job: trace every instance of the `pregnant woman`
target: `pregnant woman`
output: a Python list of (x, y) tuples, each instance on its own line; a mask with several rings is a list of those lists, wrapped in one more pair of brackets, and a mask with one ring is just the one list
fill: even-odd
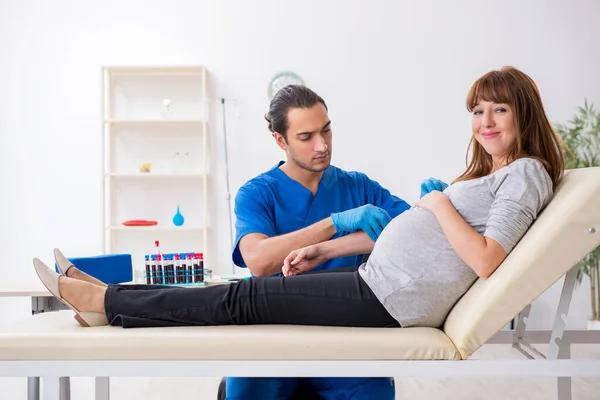
[[(424, 196), (410, 209), (393, 219), (384, 229), (376, 243), (363, 231), (294, 251), (285, 259), (284, 277), (259, 277), (227, 285), (202, 288), (189, 288), (143, 285), (106, 285), (78, 270), (57, 250), (55, 256), (62, 274), (58, 275), (39, 260), (34, 260), (36, 272), (50, 292), (74, 311), (77, 319), (83, 326), (112, 325), (127, 328), (165, 326), (252, 324), (286, 324), (373, 327), (441, 326), (452, 307), (477, 279), (489, 277), (516, 245), (551, 198), (564, 169), (561, 142), (549, 123), (536, 85), (529, 76), (511, 66), (484, 75), (475, 82), (468, 93), (466, 105), (472, 116), (472, 137), (469, 145), (470, 161), (464, 173), (442, 192), (434, 191)], [(356, 270), (332, 272), (324, 271), (306, 273), (329, 258), (371, 253), (369, 259)]]

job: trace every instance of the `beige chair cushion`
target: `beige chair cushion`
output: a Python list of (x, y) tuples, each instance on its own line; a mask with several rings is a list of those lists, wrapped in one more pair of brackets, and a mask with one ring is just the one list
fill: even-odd
[[(467, 358), (523, 309), (558, 280), (586, 255), (600, 244), (600, 167), (566, 171), (563, 179), (557, 189), (552, 200), (504, 262), (489, 279), (479, 279), (455, 306), (447, 318), (443, 329), (459, 350), (463, 358)], [(595, 234), (589, 231), (595, 226)]]
[(450, 340), (441, 330), (429, 328), (354, 328), (276, 325), (190, 327), (127, 329), (111, 326), (88, 328), (81, 328), (74, 319), (72, 311), (59, 311), (35, 315), (0, 331), (0, 360), (142, 360), (147, 359), (164, 360), (344, 360), (447, 359), (460, 359), (460, 355)]

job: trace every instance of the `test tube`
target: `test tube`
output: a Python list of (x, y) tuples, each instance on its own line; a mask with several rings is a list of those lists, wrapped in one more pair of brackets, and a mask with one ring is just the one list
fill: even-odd
[(180, 262), (181, 268), (181, 283), (183, 284), (187, 283), (187, 269), (186, 254), (184, 253), (179, 253)]
[(152, 279), (154, 284), (158, 284), (162, 283), (162, 266), (160, 249), (160, 245), (158, 240), (157, 239), (154, 243), (154, 253), (153, 258), (155, 261), (155, 267), (153, 270), (153, 275)]
[(197, 283), (201, 283), (203, 278), (202, 273), (200, 269), (199, 256), (198, 254), (194, 254), (194, 282)]
[(146, 284), (150, 284), (152, 283), (151, 278), (151, 266), (150, 257), (149, 255), (145, 255), (145, 280)]
[(201, 275), (201, 282), (204, 282), (205, 280), (205, 270), (204, 266), (203, 253), (199, 253), (199, 264)]
[(169, 272), (168, 259), (167, 261), (168, 256), (166, 253), (162, 255), (163, 263), (163, 275), (162, 280), (163, 284), (169, 284)]
[(151, 277), (150, 275), (151, 281), (154, 284), (158, 283), (157, 282), (157, 256), (154, 254), (152, 254), (151, 257)]
[(177, 284), (182, 283), (181, 280), (182, 280), (181, 267), (180, 257), (178, 253), (175, 253), (174, 255), (175, 261), (174, 261), (176, 277), (175, 276), (175, 280)]
[(157, 261), (156, 266), (157, 266), (156, 270), (156, 284), (163, 284), (164, 282), (164, 267), (163, 258), (161, 254), (159, 254), (155, 257), (157, 257)]
[(188, 268), (186, 276), (186, 283), (193, 283), (194, 281), (194, 272), (193, 267), (194, 269), (191, 253), (187, 253), (189, 254), (186, 254), (187, 266)]
[(171, 284), (175, 284), (176, 282), (176, 271), (174, 259), (174, 254), (169, 254), (169, 260), (170, 274), (170, 278)]
[(181, 278), (181, 282), (183, 283), (187, 283), (187, 264), (186, 260), (185, 253), (179, 253), (181, 272), (182, 273)]
[(166, 259), (165, 263), (166, 267), (166, 283), (171, 284), (175, 284), (174, 269), (172, 254), (171, 255), (170, 253), (166, 255)]

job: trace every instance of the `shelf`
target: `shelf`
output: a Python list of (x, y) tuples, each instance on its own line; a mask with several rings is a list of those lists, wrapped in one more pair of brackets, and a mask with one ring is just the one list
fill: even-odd
[(192, 75), (200, 74), (204, 74), (206, 71), (204, 67), (198, 66), (146, 66), (140, 67), (118, 66), (108, 66), (104, 68), (109, 74), (116, 75), (124, 74), (147, 75), (160, 75), (194, 74)]
[[(115, 250), (131, 254), (133, 266), (144, 265), (144, 255), (157, 239), (165, 248), (186, 249), (203, 252), (208, 264), (212, 253), (208, 247), (209, 211), (210, 145), (208, 84), (207, 71), (204, 66), (149, 65), (105, 66), (102, 70), (102, 110), (100, 124), (102, 128), (102, 175), (98, 177), (102, 182), (103, 199), (102, 203), (103, 215), (101, 226), (104, 252), (110, 253)], [(158, 226), (124, 226), (123, 222), (136, 218), (159, 220)], [(180, 227), (173, 225), (172, 219), (177, 207), (181, 206), (186, 223)], [(150, 162), (152, 172), (140, 172), (140, 166)]]
[(198, 125), (202, 125), (206, 122), (203, 120), (162, 120), (160, 119), (156, 120), (152, 120), (105, 120), (105, 123), (115, 126), (138, 126), (157, 125), (161, 126), (182, 125), (189, 125), (194, 126)]
[(105, 174), (105, 177), (115, 178), (130, 179), (139, 179), (144, 180), (161, 179), (203, 179), (206, 175), (202, 173), (178, 173), (180, 174), (172, 173), (151, 173), (113, 173)]
[(164, 232), (170, 232), (174, 231), (181, 232), (203, 232), (205, 228), (204, 227), (184, 226), (179, 227), (175, 226), (163, 226), (159, 225), (149, 226), (131, 226), (118, 225), (114, 226), (106, 227), (106, 230), (113, 231), (133, 231)]

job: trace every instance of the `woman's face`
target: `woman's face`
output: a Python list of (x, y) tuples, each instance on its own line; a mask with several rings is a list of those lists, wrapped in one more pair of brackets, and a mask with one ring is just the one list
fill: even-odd
[(515, 116), (511, 107), (507, 104), (490, 102), (481, 100), (473, 107), (472, 116), (472, 126), (473, 136), (486, 152), (492, 156), (494, 166), (497, 168), (504, 158), (512, 149), (517, 139), (518, 131)]

